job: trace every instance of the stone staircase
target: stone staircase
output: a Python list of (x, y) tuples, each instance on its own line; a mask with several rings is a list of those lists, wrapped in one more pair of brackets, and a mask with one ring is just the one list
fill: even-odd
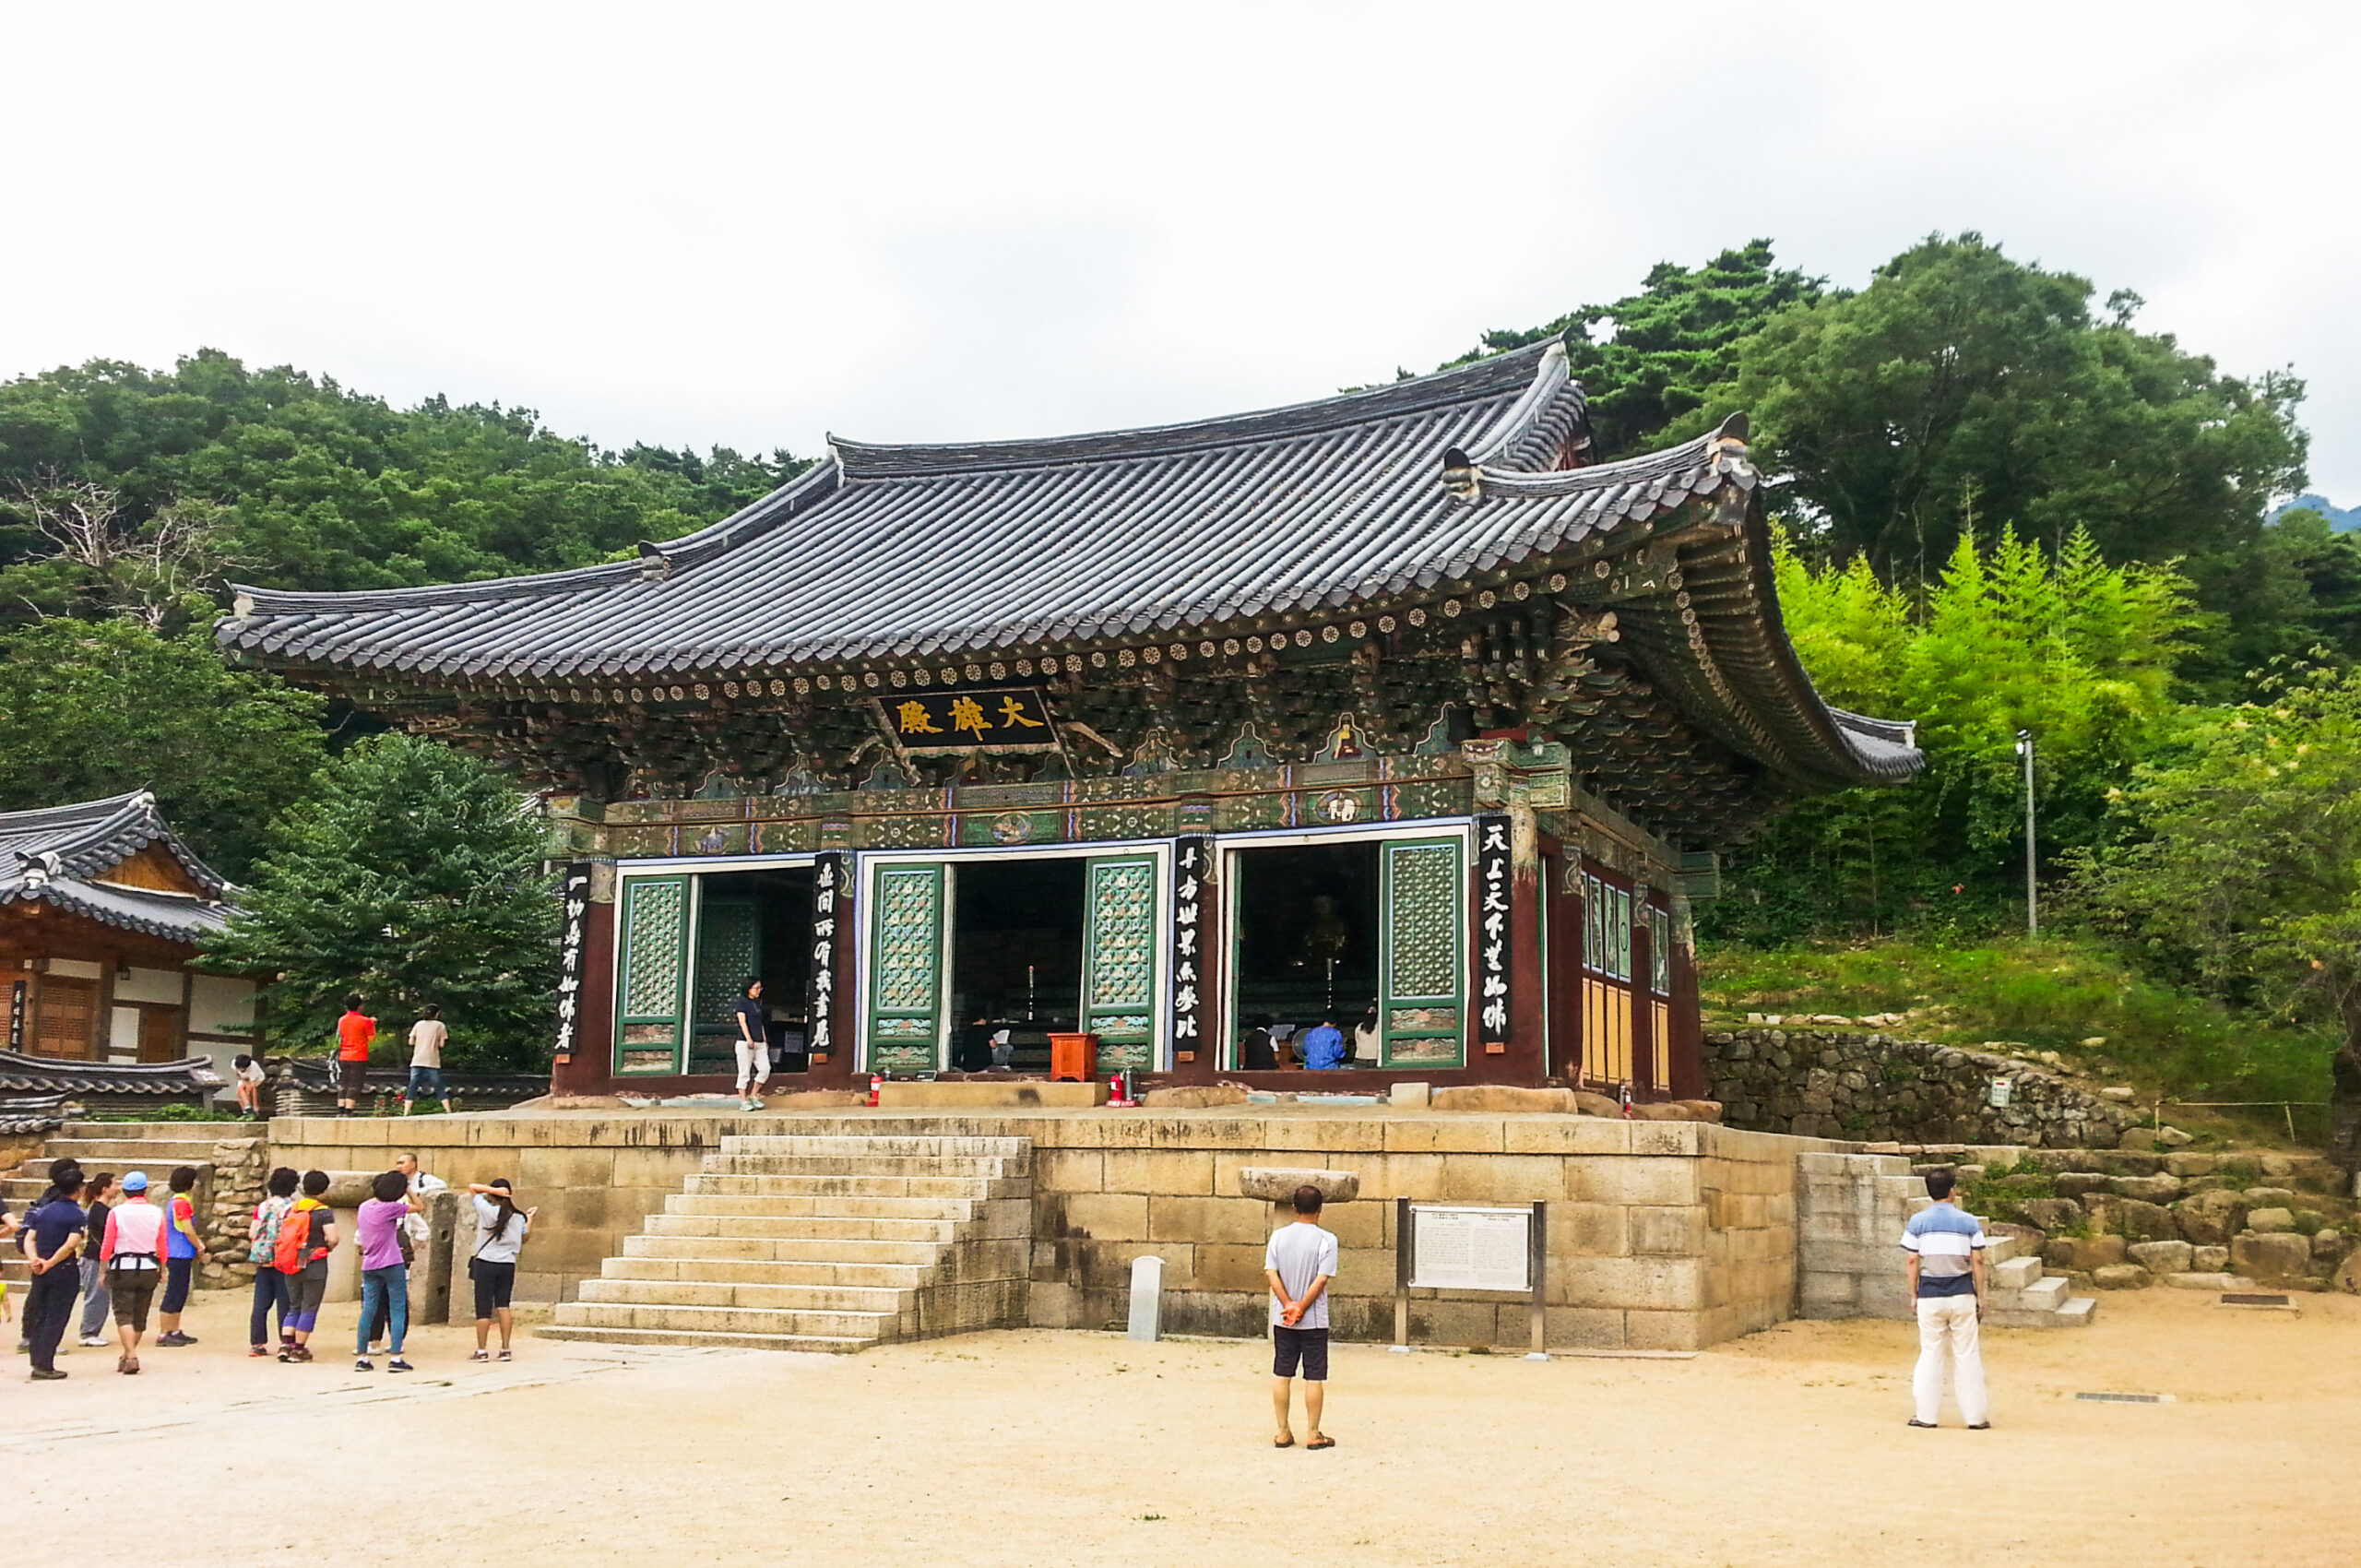
[[(1810, 1320), (1871, 1316), (1909, 1321), (1916, 1310), (1905, 1295), (1898, 1241), (1908, 1218), (1928, 1203), (1923, 1181), (1911, 1173), (1908, 1160), (1898, 1156), (1813, 1153), (1797, 1156), (1798, 1314)], [(2095, 1299), (2069, 1297), (2066, 1277), (2045, 1274), (2042, 1260), (2013, 1236), (1994, 1237), (1986, 1253), (1990, 1290), (1984, 1322), (1999, 1327), (2077, 1327), (2088, 1324), (2096, 1313)]]
[[(200, 1174), (196, 1192), (202, 1204), (214, 1186), (213, 1151), (217, 1138), (254, 1134), (259, 1124), (215, 1123), (118, 1123), (70, 1122), (6, 1178), (0, 1178), (0, 1194), (12, 1217), (20, 1219), (47, 1189), (47, 1168), (53, 1159), (71, 1156), (79, 1161), (86, 1173), (111, 1172), (118, 1178), (135, 1169), (149, 1177), (151, 1199), (160, 1202), (169, 1191), (170, 1173), (182, 1164), (195, 1167)], [(0, 1249), (0, 1277), (7, 1280), (21, 1310), (22, 1292), (30, 1282), (29, 1265), (13, 1242)]]
[(882, 1343), (1023, 1323), (1026, 1319), (1032, 1226), (1031, 1149), (1024, 1138), (914, 1135), (728, 1136), (658, 1214), (565, 1303), (541, 1335), (564, 1339), (849, 1352)]

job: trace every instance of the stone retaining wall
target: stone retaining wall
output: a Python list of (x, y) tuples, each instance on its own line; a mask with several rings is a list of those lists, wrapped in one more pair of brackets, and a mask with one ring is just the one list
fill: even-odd
[[(1276, 1221), (1271, 1203), (1241, 1194), (1239, 1172), (1247, 1166), (1298, 1166), (1355, 1171), (1359, 1195), (1323, 1215), (1344, 1249), (1331, 1314), (1339, 1338), (1392, 1339), (1395, 1199), (1502, 1206), (1549, 1203), (1549, 1341), (1566, 1348), (1688, 1349), (1718, 1342), (1790, 1317), (1796, 1290), (1795, 1154), (1825, 1146), (1704, 1124), (1551, 1114), (1284, 1111), (1255, 1108), (1188, 1111), (1059, 1111), (921, 1115), (886, 1111), (706, 1117), (516, 1116), (274, 1121), (274, 1163), (354, 1170), (386, 1167), (404, 1148), (452, 1184), (507, 1175), (542, 1213), (519, 1264), (519, 1301), (567, 1300), (727, 1134), (931, 1134), (1030, 1138), (1035, 1197), (1030, 1319), (1038, 1326), (1101, 1328), (1126, 1317), (1131, 1262), (1150, 1253), (1164, 1259), (1165, 1322), (1169, 1331), (1259, 1336), (1264, 1324), (1263, 1247)], [(1528, 1336), (1525, 1297), (1416, 1291), (1411, 1332), (1418, 1342), (1522, 1347)]]
[[(2091, 1095), (2058, 1076), (2013, 1059), (1875, 1033), (1751, 1028), (1708, 1032), (1704, 1038), (1704, 1071), (1729, 1126), (1811, 1137), (1871, 1141), (1935, 1142), (2058, 1147), (2111, 1146), (2140, 1120), (2135, 1111)], [(2001, 1109), (1988, 1103), (1994, 1078), (2009, 1080), (2011, 1103)]]

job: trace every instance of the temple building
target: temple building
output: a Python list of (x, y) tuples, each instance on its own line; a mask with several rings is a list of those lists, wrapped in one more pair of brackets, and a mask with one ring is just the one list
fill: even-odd
[[(732, 1003), (757, 976), (782, 1061), (801, 1085), (984, 1067), (1046, 1073), (1052, 1032), (1095, 1036), (1097, 1071), (1346, 1090), (1391, 1081), (1570, 1083), (1656, 1099), (1702, 1094), (1690, 904), (1714, 890), (1719, 856), (1801, 796), (1915, 775), (1912, 727), (1833, 710), (1816, 695), (1784, 635), (1745, 420), (1643, 457), (1595, 463), (1583, 395), (1555, 341), (1380, 388), (1204, 422), (1046, 440), (919, 446), (831, 441), (829, 457), (735, 517), (616, 564), (452, 587), (334, 595), (243, 589), (219, 636), (231, 654), (512, 766), (543, 795), (568, 875), (568, 954), (555, 1082), (565, 1089), (716, 1087), (731, 1071)], [(1346, 1034), (1342, 1070), (1250, 1069), (1260, 1020), (1290, 1049), (1323, 1020)]]
[[(254, 1043), (255, 984), (245, 978), (195, 973), (188, 966), (203, 938), (225, 921), (231, 888), (172, 831), (147, 791), (0, 815), (0, 981), (6, 985), (7, 1051), (54, 1062), (190, 1066), (189, 1058), (228, 1059)], [(97, 1094), (144, 1092), (121, 1084), (178, 1083), (186, 1074), (84, 1075), (19, 1062), (14, 1071), (40, 1079), (20, 1084), (0, 1074), (0, 1087), (63, 1088)]]

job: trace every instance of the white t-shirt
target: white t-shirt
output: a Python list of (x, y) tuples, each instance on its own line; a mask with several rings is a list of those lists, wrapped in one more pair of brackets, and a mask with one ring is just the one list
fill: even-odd
[(236, 1070), (239, 1079), (243, 1082), (252, 1084), (261, 1084), (265, 1079), (265, 1071), (259, 1061), (250, 1059), (246, 1066)]
[[(1291, 1300), (1300, 1300), (1317, 1277), (1326, 1275), (1333, 1282), (1338, 1267), (1339, 1239), (1313, 1223), (1299, 1221), (1284, 1225), (1272, 1236), (1266, 1248), (1265, 1269), (1276, 1271)], [(1305, 1310), (1294, 1327), (1324, 1329), (1329, 1326), (1328, 1294), (1324, 1289), (1320, 1298)], [(1283, 1310), (1275, 1294), (1271, 1299), (1271, 1322), (1283, 1324)]]
[(476, 1244), (472, 1256), (490, 1263), (516, 1263), (530, 1223), (522, 1210), (517, 1208), (496, 1237), (493, 1229), (501, 1217), (495, 1201), (478, 1194), (473, 1199), (477, 1218)]
[(421, 1019), (412, 1026), (409, 1036), (412, 1050), (411, 1067), (440, 1069), (441, 1054), (447, 1037), (446, 1026), (439, 1019)]

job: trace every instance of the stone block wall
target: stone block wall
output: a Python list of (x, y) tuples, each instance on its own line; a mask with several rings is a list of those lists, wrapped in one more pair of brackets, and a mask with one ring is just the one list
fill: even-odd
[[(1264, 1244), (1285, 1216), (1240, 1192), (1240, 1170), (1272, 1164), (1354, 1170), (1360, 1196), (1328, 1206), (1323, 1221), (1343, 1242), (1331, 1313), (1339, 1338), (1392, 1340), (1395, 1198), (1503, 1206), (1548, 1202), (1548, 1340), (1560, 1348), (1690, 1349), (1718, 1342), (1791, 1316), (1797, 1286), (1796, 1151), (1824, 1146), (1713, 1125), (1551, 1114), (1412, 1112), (1310, 1113), (1236, 1110), (1162, 1112), (1051, 1111), (920, 1116), (885, 1112), (730, 1117), (443, 1117), (276, 1121), (273, 1162), (335, 1170), (385, 1169), (403, 1148), (453, 1184), (506, 1174), (542, 1213), (519, 1264), (519, 1301), (568, 1300), (728, 1134), (928, 1134), (1030, 1138), (1034, 1188), (1029, 1320), (1038, 1326), (1101, 1328), (1128, 1317), (1131, 1262), (1148, 1253), (1164, 1259), (1166, 1331), (1260, 1336), (1264, 1327)], [(1528, 1299), (1521, 1295), (1417, 1290), (1411, 1306), (1414, 1342), (1522, 1348), (1528, 1338)]]
[[(1880, 1034), (1773, 1028), (1710, 1031), (1704, 1038), (1704, 1070), (1728, 1126), (1808, 1136), (1875, 1142), (1941, 1142), (2058, 1147), (2111, 1146), (2141, 1119), (2133, 1111), (2093, 1096), (2058, 1076), (2013, 1059)], [(2011, 1104), (1996, 1109), (1987, 1100), (1995, 1077), (2010, 1080)]]

